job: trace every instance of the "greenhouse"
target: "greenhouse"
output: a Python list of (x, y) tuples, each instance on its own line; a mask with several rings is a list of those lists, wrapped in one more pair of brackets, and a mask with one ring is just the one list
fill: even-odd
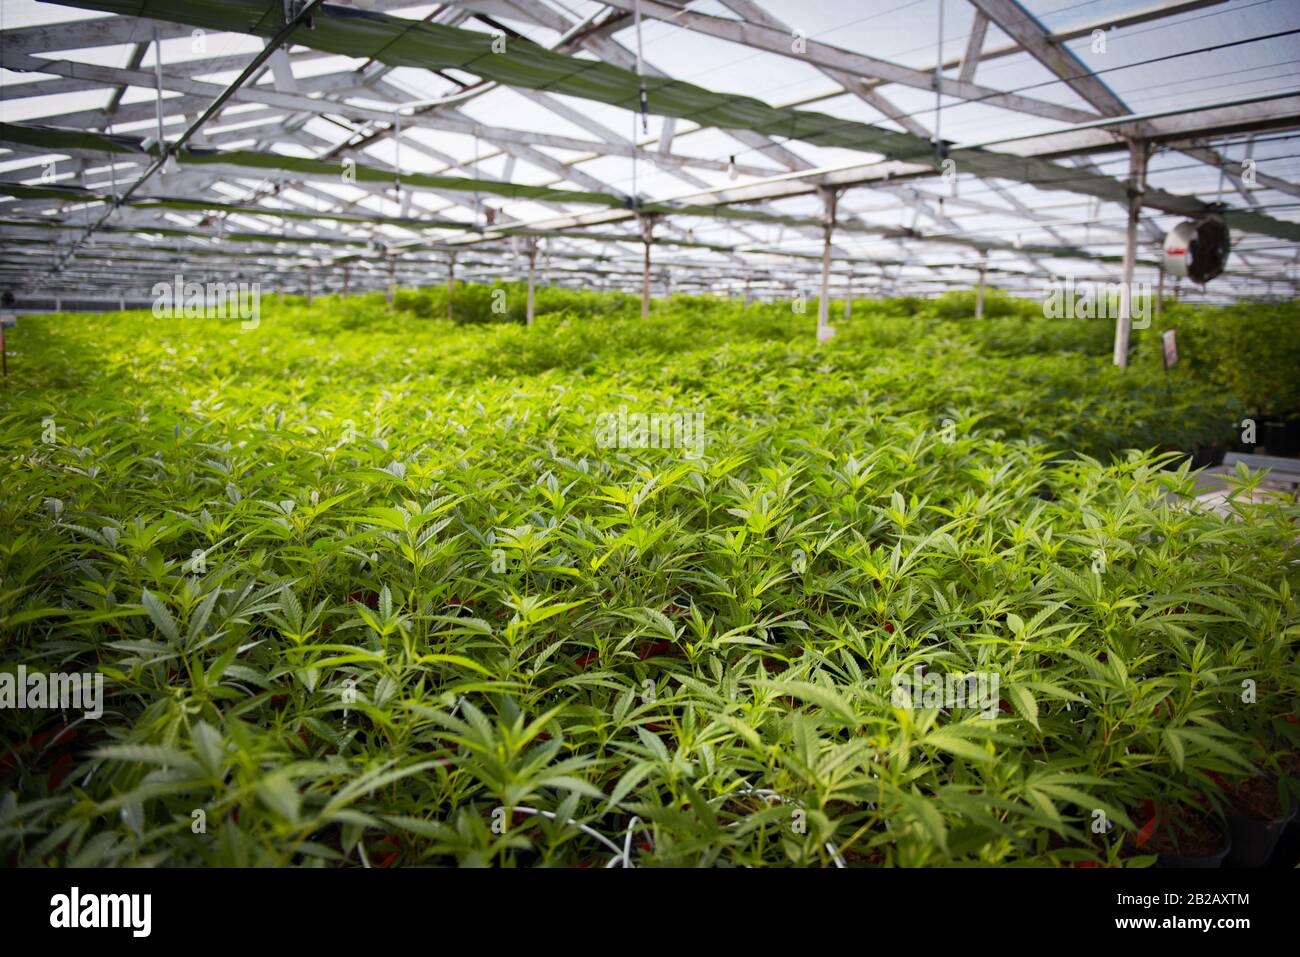
[[(1218, 869), (1238, 876), (1300, 865), (1300, 602), (1300, 69), (1300, 7), (1286, 0), (142, 0), (0, 0), (0, 853), (9, 869), (51, 869), (62, 898), (37, 901), (52, 927), (101, 927), (108, 887), (56, 878), (81, 868), (411, 868)], [(1103, 919), (1144, 911), (1111, 895)]]

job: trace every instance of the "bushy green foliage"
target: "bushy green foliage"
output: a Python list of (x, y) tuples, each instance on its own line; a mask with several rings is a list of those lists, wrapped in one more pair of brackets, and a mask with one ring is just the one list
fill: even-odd
[[(458, 324), (523, 323), (526, 319), (526, 282), (498, 282), (491, 285), (458, 283), (451, 295), (452, 303), (448, 307), (448, 288), (444, 285), (397, 290), (393, 304), (398, 311), (420, 318), (449, 318)], [(640, 313), (640, 298), (621, 292), (597, 292), (540, 286), (535, 289), (535, 316), (562, 314), (585, 317), (629, 318)]]
[[(934, 299), (922, 300), (916, 312), (920, 314), (948, 320), (973, 319), (977, 308), (978, 292), (974, 290), (947, 291)], [(1034, 300), (1014, 298), (995, 288), (989, 287), (985, 289), (983, 318), (992, 319), (1011, 317), (1026, 319), (1036, 319), (1042, 317), (1042, 305)]]
[[(1151, 326), (1132, 330), (1133, 362), (1162, 369), (1160, 332), (1176, 329), (1180, 359), (1172, 374), (1212, 384), (1236, 398), (1247, 411), (1300, 418), (1300, 302), (1283, 302), (1211, 307), (1179, 303), (1166, 298), (1160, 318), (1155, 316), (1154, 304), (1142, 304)], [(1042, 303), (1034, 299), (1013, 299), (991, 289), (986, 291), (985, 318), (975, 322), (975, 292), (950, 292), (933, 300), (923, 300), (909, 314), (918, 319), (940, 319), (948, 325), (928, 325), (929, 332), (942, 328), (971, 342), (983, 351), (998, 355), (1029, 355), (1075, 351), (1097, 356), (1112, 354), (1115, 321), (1111, 318), (1077, 319), (1048, 319), (1043, 316)], [(888, 299), (877, 311), (868, 304), (854, 313), (867, 320), (896, 314)]]
[(1162, 318), (1136, 338), (1142, 359), (1154, 365), (1161, 363), (1160, 333), (1167, 329), (1176, 329), (1181, 366), (1192, 375), (1216, 383), (1242, 401), (1248, 411), (1300, 417), (1300, 303), (1294, 302), (1231, 306), (1213, 309), (1168, 302)]
[[(1219, 801), (1215, 776), (1255, 775), (1294, 743), (1297, 536), (1295, 503), (1235, 504), (1231, 518), (1187, 506), (1192, 477), (1170, 457), (1126, 448), (1182, 447), (1231, 423), (1232, 403), (1214, 389), (1146, 367), (1118, 374), (1103, 355), (990, 356), (950, 321), (914, 319), (910, 328), (857, 315), (827, 347), (813, 344), (814, 311), (673, 302), (646, 322), (568, 307), (534, 325), (461, 326), (364, 300), (267, 303), (260, 326), (131, 315), (26, 319), (10, 333), (11, 377), (0, 393), (0, 626), (6, 667), (104, 673), (108, 698), (102, 720), (8, 710), (0, 785), (0, 855), (23, 864), (604, 864), (627, 846), (637, 866), (1115, 862), (1145, 800)], [(602, 448), (594, 424), (619, 407), (641, 412), (702, 411), (707, 442), (698, 456), (678, 448)], [(995, 717), (964, 708), (905, 707), (891, 693), (895, 677), (916, 671), (999, 676)], [(1098, 811), (1115, 826), (1105, 837), (1092, 832)]]

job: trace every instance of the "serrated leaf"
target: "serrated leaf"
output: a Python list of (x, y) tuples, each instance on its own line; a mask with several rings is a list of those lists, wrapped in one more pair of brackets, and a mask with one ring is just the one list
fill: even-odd
[(1038, 719), (1039, 711), (1037, 702), (1029, 688), (1020, 683), (1013, 683), (1007, 686), (1007, 695), (1012, 705), (1020, 716), (1031, 723), (1035, 728), (1041, 730)]
[(151, 620), (160, 633), (171, 642), (177, 642), (179, 638), (179, 630), (167, 607), (153, 594), (148, 589), (144, 589), (142, 595), (142, 604)]

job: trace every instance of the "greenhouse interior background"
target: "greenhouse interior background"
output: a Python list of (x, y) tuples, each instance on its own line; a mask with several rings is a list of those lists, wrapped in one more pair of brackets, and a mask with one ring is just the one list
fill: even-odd
[[(1288, 0), (820, 0), (0, 0), (0, 854), (8, 868), (1042, 868), (1290, 870), (1299, 865), (1300, 427), (1300, 6)], [(95, 927), (73, 891), (50, 924)]]

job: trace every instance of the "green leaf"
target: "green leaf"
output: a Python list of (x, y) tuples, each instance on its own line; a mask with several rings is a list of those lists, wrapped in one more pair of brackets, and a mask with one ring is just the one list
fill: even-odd
[(220, 732), (201, 719), (193, 728), (192, 737), (196, 754), (202, 767), (213, 777), (220, 777), (223, 768), (225, 746)]
[(266, 806), (279, 817), (290, 823), (296, 824), (298, 820), (301, 796), (291, 779), (285, 773), (275, 773), (262, 777), (256, 787), (257, 795)]
[(179, 630), (167, 607), (155, 596), (148, 589), (144, 589), (142, 595), (142, 604), (148, 615), (160, 633), (171, 642), (177, 642), (179, 638)]
[(1020, 683), (1012, 683), (1007, 686), (1008, 699), (1020, 716), (1031, 723), (1035, 728), (1040, 730), (1038, 718), (1039, 713), (1038, 704), (1029, 688), (1025, 685)]

